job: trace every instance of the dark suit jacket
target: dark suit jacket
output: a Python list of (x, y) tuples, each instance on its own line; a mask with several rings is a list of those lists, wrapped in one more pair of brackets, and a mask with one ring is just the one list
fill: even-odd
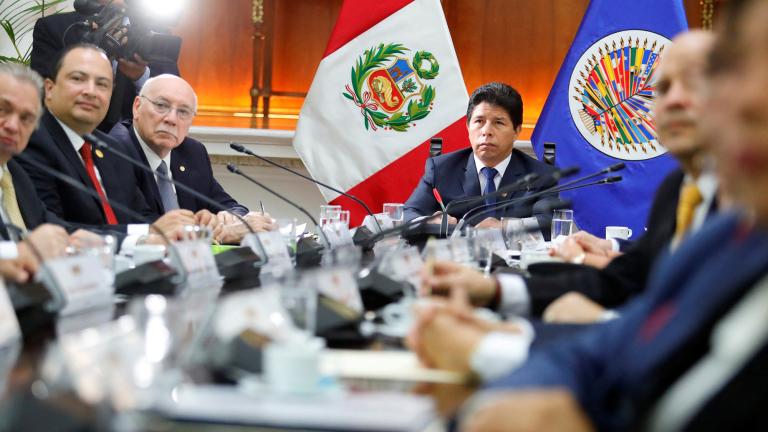
[[(211, 199), (219, 203), (222, 207), (215, 207), (202, 201), (180, 188), (176, 188), (177, 197), (180, 208), (187, 209), (196, 212), (204, 208), (214, 213), (224, 209), (228, 209), (242, 215), (248, 214), (248, 209), (235, 201), (214, 178), (210, 161), (208, 154), (203, 144), (191, 138), (187, 137), (182, 143), (171, 152), (171, 171), (172, 179), (201, 193)], [(149, 163), (135, 134), (131, 120), (126, 120), (117, 124), (110, 132), (110, 136), (123, 144), (132, 148), (139, 159), (149, 168)], [(151, 209), (156, 213), (165, 213), (155, 177), (147, 175), (142, 180), (139, 185)]]
[[(620, 319), (592, 329), (567, 342), (563, 342), (533, 354), (523, 367), (490, 385), (495, 388), (564, 387), (571, 391), (599, 430), (613, 431), (636, 430), (662, 395), (709, 351), (713, 328), (756, 283), (768, 273), (768, 233), (764, 229), (750, 228), (738, 216), (716, 217), (681, 246), (675, 254), (661, 262), (651, 276), (648, 292), (633, 302)], [(718, 423), (707, 425), (716, 430), (759, 430), (754, 428), (735, 427), (759, 419), (766, 422), (765, 406), (756, 407), (749, 399), (758, 393), (760, 401), (765, 401), (764, 389), (757, 386), (766, 382), (765, 365), (757, 369), (751, 362), (742, 373), (751, 373), (755, 381), (733, 379), (724, 390), (741, 388), (738, 398), (726, 401), (720, 400), (722, 417), (709, 419)], [(728, 409), (743, 403), (754, 408), (751, 413)]]
[(74, 230), (71, 226), (51, 212), (47, 210), (44, 204), (40, 199), (31, 180), (19, 163), (15, 159), (10, 159), (7, 165), (12, 178), (17, 200), (21, 214), (27, 229), (32, 230), (45, 223), (50, 223), (62, 226), (69, 230)]
[(624, 254), (612, 260), (610, 264), (601, 270), (586, 266), (573, 266), (575, 270), (543, 275), (534, 275), (526, 280), (530, 297), (533, 315), (539, 316), (550, 303), (568, 291), (580, 292), (601, 304), (608, 307), (614, 307), (625, 303), (628, 298), (640, 292), (645, 288), (649, 272), (655, 261), (667, 248), (674, 234), (676, 222), (676, 211), (680, 189), (684, 176), (682, 170), (678, 169), (668, 175), (657, 190), (647, 224), (648, 231), (629, 247)]
[[(49, 172), (37, 169), (20, 158), (19, 161), (31, 178), (40, 197), (48, 209), (59, 217), (75, 225), (87, 228), (106, 225), (106, 218), (99, 200), (53, 177)], [(115, 214), (121, 226), (115, 226), (110, 229), (125, 231), (124, 224), (153, 222), (158, 216), (150, 210), (138, 186), (141, 173), (134, 171), (132, 166), (116, 157), (105, 150), (102, 157), (94, 156), (94, 162), (99, 171), (106, 195), (110, 201), (125, 205), (141, 215), (142, 219), (136, 218), (113, 206)], [(23, 155), (46, 165), (52, 169), (61, 172), (81, 181), (84, 186), (93, 189), (91, 181), (80, 158), (62, 128), (53, 116), (47, 110), (42, 117), (40, 127), (33, 133), (28, 146)], [(125, 152), (131, 151), (102, 132), (96, 131), (94, 133), (109, 144)]]
[[(80, 42), (83, 35), (81, 27), (72, 25), (84, 21), (86, 17), (76, 12), (56, 14), (39, 19), (35, 24), (33, 32), (33, 39), (30, 63), (31, 68), (39, 73), (45, 78), (51, 78), (51, 74), (60, 54), (64, 47)], [(132, 118), (132, 105), (137, 93), (135, 83), (117, 70), (115, 78), (115, 86), (110, 103), (110, 110), (105, 119), (98, 128), (107, 133), (115, 123), (126, 118)], [(179, 75), (179, 70), (176, 63), (149, 63), (150, 76), (156, 76), (162, 74), (170, 74)]]
[[(480, 184), (471, 147), (428, 159), (426, 163), (424, 175), (410, 197), (405, 203), (404, 214), (405, 220), (410, 220), (423, 215), (431, 215), (440, 209), (439, 205), (433, 195), (433, 188), (437, 188), (447, 206), (452, 201), (481, 195)], [(510, 162), (501, 180), (499, 188), (508, 185), (529, 173), (537, 173), (543, 177), (550, 175), (555, 168), (528, 156), (517, 150), (513, 150)], [(550, 234), (551, 210), (544, 204), (556, 196), (552, 195), (545, 198), (534, 199), (506, 209), (501, 216), (516, 217), (524, 217), (537, 216), (546, 238)], [(522, 190), (513, 193), (506, 199), (514, 199), (543, 189), (543, 187), (533, 187), (530, 191)], [(470, 209), (459, 206), (448, 211), (451, 215), (459, 219)], [(537, 208), (547, 208), (546, 213), (538, 213)], [(486, 219), (482, 215), (479, 220)]]

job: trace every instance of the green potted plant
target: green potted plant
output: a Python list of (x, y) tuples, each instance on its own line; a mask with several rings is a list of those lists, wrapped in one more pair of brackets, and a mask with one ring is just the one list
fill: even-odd
[(15, 56), (4, 56), (0, 55), (0, 62), (9, 62), (29, 64), (31, 51), (31, 44), (26, 48), (19, 45), (23, 37), (27, 34), (32, 31), (36, 19), (45, 16), (47, 12), (57, 13), (59, 8), (53, 9), (68, 0), (52, 0), (48, 1), (42, 0), (0, 0), (0, 25), (8, 39), (12, 48), (15, 52)]

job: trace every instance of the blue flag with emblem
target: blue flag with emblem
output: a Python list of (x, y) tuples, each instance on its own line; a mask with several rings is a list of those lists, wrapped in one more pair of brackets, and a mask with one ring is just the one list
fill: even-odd
[(590, 173), (619, 162), (626, 162), (622, 182), (565, 192), (560, 195), (573, 201), (574, 216), (580, 228), (603, 238), (605, 226), (615, 225), (631, 227), (634, 239), (642, 235), (655, 190), (668, 172), (676, 166), (676, 162), (657, 139), (651, 115), (659, 64), (672, 37), (688, 27), (682, 0), (592, 0), (551, 90), (532, 136), (533, 147), (541, 160), (545, 142), (556, 143), (556, 166), (563, 167), (575, 165), (582, 167), (582, 174)]

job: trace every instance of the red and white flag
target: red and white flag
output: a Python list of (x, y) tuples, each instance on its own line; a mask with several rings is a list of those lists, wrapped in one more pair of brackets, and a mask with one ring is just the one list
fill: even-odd
[[(374, 212), (380, 212), (384, 202), (402, 203), (406, 200), (422, 175), (429, 148), (429, 139), (438, 135), (444, 139), (444, 152), (466, 147), (468, 142), (465, 124), (465, 115), (468, 96), (454, 48), (439, 0), (345, 0), (339, 17), (300, 114), (293, 145), (313, 177), (356, 196), (365, 201)], [(353, 224), (359, 224), (365, 213), (354, 202), (329, 190), (320, 189), (326, 199), (351, 211)]]

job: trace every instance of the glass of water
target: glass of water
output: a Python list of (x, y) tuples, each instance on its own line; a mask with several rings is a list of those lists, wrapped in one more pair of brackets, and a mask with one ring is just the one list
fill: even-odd
[(338, 205), (320, 205), (320, 211), (319, 224), (321, 227), (327, 224), (331, 224), (339, 221), (341, 217), (342, 207)]
[(388, 215), (392, 221), (394, 226), (402, 225), (404, 216), (403, 208), (404, 210), (404, 204), (398, 203), (384, 203), (383, 206), (383, 213)]
[(551, 240), (554, 241), (560, 237), (566, 237), (572, 234), (575, 230), (574, 217), (573, 210), (567, 209), (554, 210), (553, 214), (551, 234)]

